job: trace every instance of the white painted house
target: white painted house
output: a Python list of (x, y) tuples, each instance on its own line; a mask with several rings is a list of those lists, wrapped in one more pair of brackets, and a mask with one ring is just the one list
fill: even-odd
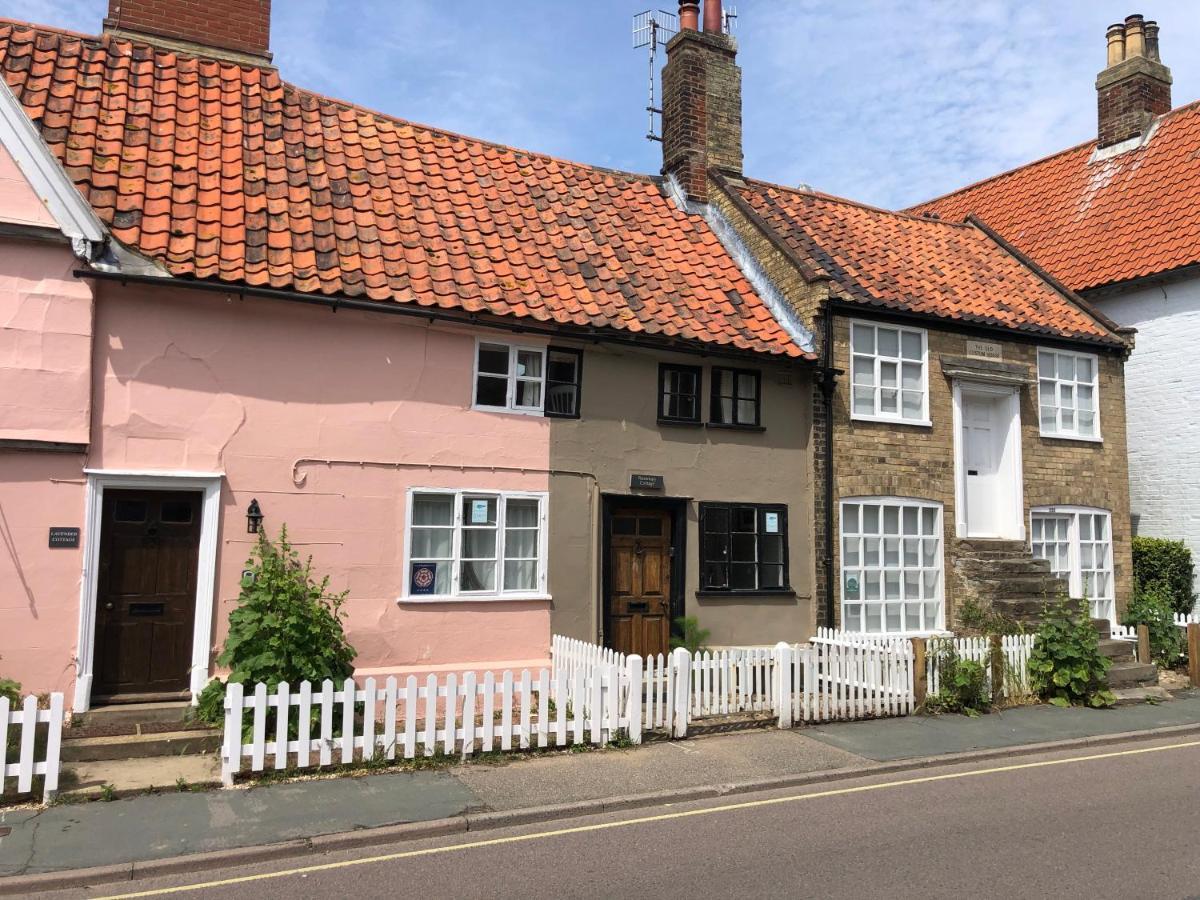
[(1160, 61), (1157, 23), (1133, 16), (1107, 30), (1108, 65), (1097, 75), (1098, 136), (1064, 151), (918, 206), (915, 211), (956, 220), (973, 214), (997, 230), (1037, 264), (1123, 326), (1136, 329), (1136, 349), (1125, 366), (1132, 513), (1135, 534), (1185, 540), (1200, 559), (1200, 102), (1171, 108), (1171, 71)]

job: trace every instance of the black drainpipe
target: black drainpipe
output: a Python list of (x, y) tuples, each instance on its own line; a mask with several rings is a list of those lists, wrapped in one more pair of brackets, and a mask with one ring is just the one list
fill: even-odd
[(819, 383), (823, 399), (825, 415), (825, 465), (824, 494), (825, 542), (823, 563), (825, 570), (825, 607), (827, 627), (835, 627), (835, 575), (833, 562), (835, 557), (834, 516), (833, 506), (834, 498), (834, 417), (833, 402), (839, 370), (833, 368), (833, 314), (827, 305), (823, 315), (823, 334), (822, 361)]

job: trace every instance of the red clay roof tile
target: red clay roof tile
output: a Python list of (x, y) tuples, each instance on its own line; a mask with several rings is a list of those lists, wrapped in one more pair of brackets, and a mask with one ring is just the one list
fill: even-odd
[(832, 279), (842, 297), (851, 302), (924, 314), (941, 318), (1087, 340), (1123, 343), (1108, 327), (1029, 268), (978, 227), (883, 210), (827, 195), (748, 180), (743, 187), (730, 187), (811, 269)]
[(548, 322), (623, 329), (794, 357), (806, 355), (766, 307), (700, 217), (682, 212), (651, 178), (599, 169), (434, 130), (316, 95), (282, 81), (277, 71), (195, 59), (118, 39), (88, 37), (0, 20), (0, 72), (53, 152), (118, 240), (159, 261), (176, 277), (220, 279), (293, 290), (534, 318)]
[(960, 220), (970, 213), (976, 215), (1073, 290), (1085, 290), (1150, 275), (1200, 262), (1200, 131), (1200, 102), (1177, 108), (1160, 119), (1147, 144), (1104, 160), (1092, 160), (1095, 143), (1091, 141), (914, 207), (915, 212), (937, 212), (943, 219)]

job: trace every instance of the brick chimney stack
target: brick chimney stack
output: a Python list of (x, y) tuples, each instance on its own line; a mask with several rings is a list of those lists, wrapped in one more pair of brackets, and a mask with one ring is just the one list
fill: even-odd
[(1161, 63), (1159, 53), (1158, 24), (1152, 21), (1145, 21), (1141, 15), (1130, 15), (1124, 22), (1109, 26), (1107, 33), (1107, 66), (1097, 77), (1096, 86), (1098, 94), (1098, 147), (1102, 148), (1144, 135), (1156, 117), (1171, 110), (1171, 90), (1172, 78), (1169, 69)]
[(105, 33), (144, 40), (157, 45), (250, 64), (268, 64), (271, 59), (269, 48), (271, 0), (109, 0), (108, 14), (104, 20)]
[(676, 178), (689, 199), (701, 202), (707, 201), (707, 171), (711, 166), (740, 175), (742, 165), (741, 71), (736, 62), (736, 42), (722, 31), (721, 0), (705, 0), (704, 31), (698, 30), (697, 3), (693, 0), (680, 0), (681, 31), (667, 44), (667, 61), (662, 76), (663, 132), (663, 172)]

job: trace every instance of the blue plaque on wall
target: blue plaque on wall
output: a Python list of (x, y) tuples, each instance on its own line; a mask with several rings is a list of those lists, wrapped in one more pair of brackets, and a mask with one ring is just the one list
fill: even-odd
[(410, 584), (410, 595), (429, 595), (435, 593), (437, 569), (437, 563), (433, 562), (411, 563)]

